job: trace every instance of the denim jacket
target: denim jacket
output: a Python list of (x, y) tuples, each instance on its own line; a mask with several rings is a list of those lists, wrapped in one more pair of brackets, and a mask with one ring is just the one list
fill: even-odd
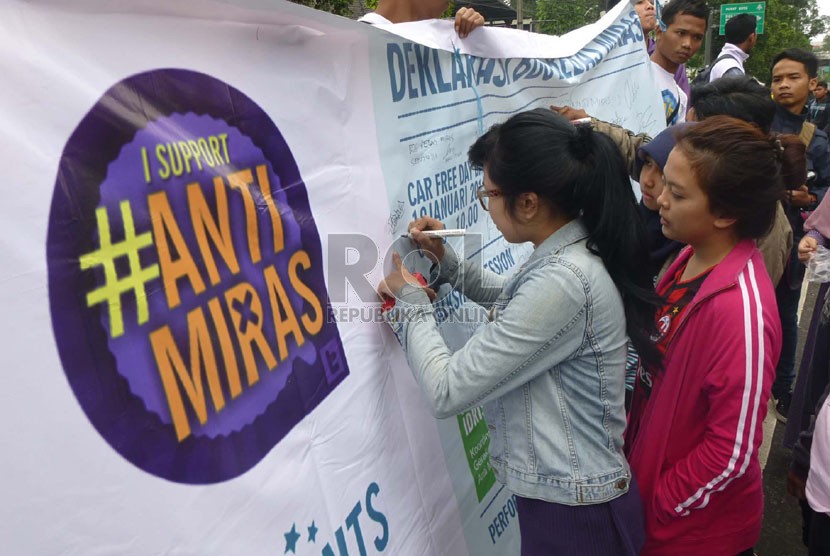
[(491, 322), (479, 328), (462, 349), (453, 354), (444, 343), (433, 316), (433, 309), (422, 289), (407, 285), (402, 289), (398, 308), (386, 315), (404, 349), (414, 376), (438, 418), (448, 417), (483, 404), (490, 433), (490, 461), (500, 482), (516, 495), (570, 505), (593, 504), (611, 500), (627, 492), (631, 474), (622, 447), (625, 423), (624, 398), (624, 368), (627, 343), (623, 305), (618, 291), (599, 257), (591, 253), (586, 246), (588, 234), (581, 220), (574, 220), (547, 238), (509, 280), (485, 270), (471, 261), (461, 262), (449, 251), (441, 262), (437, 280), (452, 283), (474, 302), (491, 306)]

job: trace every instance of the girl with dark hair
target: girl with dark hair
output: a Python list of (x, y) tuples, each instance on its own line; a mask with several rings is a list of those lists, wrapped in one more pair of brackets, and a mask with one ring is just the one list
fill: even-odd
[(658, 334), (652, 339), (664, 357), (662, 365), (652, 366), (646, 363), (638, 376), (626, 436), (626, 451), (641, 488), (645, 510), (647, 539), (642, 554), (680, 556), (705, 554), (715, 556), (750, 555), (761, 530), (763, 503), (762, 477), (758, 457), (763, 422), (782, 339), (773, 287), (754, 239), (763, 236), (773, 223), (777, 203), (784, 195), (782, 178), (800, 170), (804, 175), (803, 155), (790, 157), (785, 144), (796, 137), (770, 137), (749, 123), (726, 116), (715, 116), (681, 130), (664, 169), (664, 190), (657, 199), (664, 236), (687, 244), (656, 288), (665, 301), (657, 316)]
[(473, 261), (461, 261), (438, 241), (421, 232), (443, 228), (439, 221), (425, 217), (410, 224), (410, 234), (435, 262), (431, 284), (452, 283), (472, 301), (491, 307), (489, 323), (481, 327), (457, 353), (449, 351), (436, 326), (428, 295), (396, 258), (397, 269), (378, 288), (383, 297), (396, 297), (401, 308), (386, 313), (427, 401), (439, 419), (483, 405), (490, 432), (490, 461), (499, 481), (517, 496), (523, 555), (637, 555), (643, 542), (642, 509), (639, 494), (623, 453), (624, 407), (624, 366), (628, 334), (646, 357), (656, 353), (648, 338), (654, 327), (654, 295), (650, 280), (645, 235), (620, 152), (609, 138), (546, 110), (540, 109), (514, 115), (479, 138), (469, 151), (470, 161), (485, 172), (478, 198), (506, 240), (512, 243), (532, 242), (536, 250), (510, 279), (489, 272)]

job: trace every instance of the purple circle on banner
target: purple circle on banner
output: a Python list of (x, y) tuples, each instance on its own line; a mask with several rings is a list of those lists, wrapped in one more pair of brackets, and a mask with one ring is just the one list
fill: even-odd
[(289, 147), (270, 118), (247, 96), (215, 78), (188, 70), (164, 69), (135, 75), (111, 87), (80, 123), (64, 147), (52, 202), (47, 246), (50, 298), (54, 334), (68, 381), (92, 424), (119, 453), (141, 469), (170, 481), (195, 484), (213, 483), (239, 476), (257, 463), (350, 373), (326, 293), (320, 241), (304, 185)]

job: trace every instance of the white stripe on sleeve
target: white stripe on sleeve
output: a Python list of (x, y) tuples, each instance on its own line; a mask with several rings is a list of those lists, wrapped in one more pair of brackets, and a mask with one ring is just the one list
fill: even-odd
[[(747, 270), (741, 273), (738, 280), (741, 292), (743, 307), (745, 342), (745, 381), (741, 404), (741, 409), (736, 430), (731, 457), (723, 470), (686, 500), (675, 506), (675, 512), (683, 516), (689, 515), (689, 508), (704, 496), (698, 508), (707, 506), (712, 492), (720, 485), (719, 491), (724, 489), (730, 481), (743, 475), (750, 462), (753, 449), (754, 432), (757, 426), (757, 417), (762, 382), (764, 354), (762, 308), (753, 265), (750, 260)], [(744, 437), (750, 406), (752, 407), (750, 424), (750, 434), (747, 440), (748, 447), (744, 453), (744, 457), (741, 467), (735, 475), (736, 465), (744, 448)], [(750, 301), (750, 288), (752, 297), (756, 304), (757, 339), (752, 336), (752, 313)], [(749, 275), (750, 285), (748, 288), (745, 275)], [(755, 395), (751, 400), (752, 392), (757, 383)], [(757, 358), (754, 352), (757, 348)], [(757, 361), (757, 365), (752, 364)]]

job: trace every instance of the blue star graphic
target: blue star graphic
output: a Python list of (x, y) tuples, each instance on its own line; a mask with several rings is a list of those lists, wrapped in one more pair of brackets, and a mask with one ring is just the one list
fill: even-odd
[(308, 527), (308, 536), (309, 534), (308, 541), (311, 542), (316, 542), (316, 535), (318, 531), (318, 529), (316, 526), (315, 522), (313, 521), (310, 527)]
[(302, 536), (296, 532), (296, 528), (295, 524), (292, 524), (292, 528), (290, 532), (284, 534), (286, 541), (286, 547), (284, 553), (285, 554), (289, 552), (289, 549), (292, 553), (296, 553), (296, 544), (298, 539)]

